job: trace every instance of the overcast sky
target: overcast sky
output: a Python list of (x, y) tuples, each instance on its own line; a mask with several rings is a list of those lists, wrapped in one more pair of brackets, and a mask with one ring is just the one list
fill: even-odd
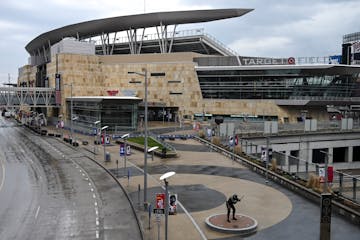
[(241, 17), (213, 22), (187, 25), (182, 25), (180, 29), (189, 29), (204, 28), (206, 32), (242, 55), (248, 56), (281, 57), (326, 56), (341, 53), (342, 35), (360, 31), (359, 17), (360, 13), (360, 0), (303, 0), (299, 1), (287, 0), (138, 0), (11, 0), (0, 0), (0, 82), (7, 82), (9, 72), (11, 77), (11, 82), (17, 82), (18, 68), (26, 64), (29, 55), (25, 50), (25, 45), (34, 38), (43, 33), (66, 25), (94, 19), (135, 14), (163, 11), (226, 8), (253, 8), (253, 11)]

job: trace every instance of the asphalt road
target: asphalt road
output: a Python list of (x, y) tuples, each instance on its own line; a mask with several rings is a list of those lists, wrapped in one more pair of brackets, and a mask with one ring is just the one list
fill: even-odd
[(82, 152), (63, 143), (55, 138), (39, 136), (22, 127), (18, 126), (13, 122), (0, 117), (0, 235), (0, 239), (114, 239), (141, 239), (141, 232), (129, 202), (119, 186), (106, 172), (93, 162)]

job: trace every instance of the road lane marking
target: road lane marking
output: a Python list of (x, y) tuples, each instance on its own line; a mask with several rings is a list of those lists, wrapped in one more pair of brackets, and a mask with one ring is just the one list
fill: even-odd
[(96, 197), (96, 195), (94, 193), (93, 196), (94, 200)]
[(38, 207), (35, 215), (35, 219), (37, 219), (39, 213), (40, 207), (39, 205)]
[(97, 206), (99, 204), (95, 201), (94, 205)]
[(99, 232), (100, 231), (96, 230), (96, 238), (99, 238)]

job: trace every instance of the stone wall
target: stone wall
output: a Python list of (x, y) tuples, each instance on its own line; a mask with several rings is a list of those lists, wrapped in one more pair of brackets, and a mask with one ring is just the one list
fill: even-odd
[[(276, 116), (283, 122), (285, 118), (290, 122), (296, 122), (303, 108), (308, 111), (307, 115), (320, 120), (327, 118), (326, 108), (285, 107), (276, 105), (274, 100), (248, 100), (214, 99), (203, 99), (195, 69), (196, 64), (193, 59), (202, 55), (193, 53), (148, 54), (134, 55), (112, 55), (108, 56), (90, 55), (68, 54), (63, 53), (53, 57), (51, 62), (47, 64), (47, 72), (50, 87), (55, 87), (55, 81), (56, 65), (61, 76), (62, 106), (58, 111), (65, 116), (67, 112), (65, 99), (71, 96), (71, 83), (73, 96), (108, 96), (108, 91), (118, 91), (118, 96), (124, 96), (133, 93), (136, 97), (144, 98), (144, 76), (128, 73), (133, 72), (143, 73), (144, 68), (148, 73), (148, 102), (165, 103), (167, 107), (178, 107), (180, 117), (187, 115), (192, 116), (196, 113), (225, 114), (244, 114), (253, 115)], [(19, 81), (28, 78), (35, 79), (36, 67), (26, 67), (23, 75), (19, 76)], [(165, 76), (150, 76), (150, 73), (165, 73)], [(130, 82), (134, 80), (142, 83), (136, 84)]]

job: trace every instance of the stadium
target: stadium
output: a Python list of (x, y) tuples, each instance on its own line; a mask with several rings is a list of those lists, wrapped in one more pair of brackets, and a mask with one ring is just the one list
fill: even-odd
[(19, 69), (18, 86), (29, 87), (52, 88), (55, 92), (52, 105), (38, 110), (50, 117), (66, 116), (65, 120), (70, 121), (70, 112), (77, 116), (78, 124), (85, 126), (101, 119), (101, 124), (110, 126), (110, 130), (121, 129), (136, 129), (144, 116), (144, 105), (148, 104), (148, 121), (181, 121), (200, 119), (208, 119), (217, 117), (244, 119), (251, 121), (276, 120), (280, 122), (296, 122), (308, 117), (327, 121), (330, 115), (327, 109), (345, 109), (350, 114), (357, 117), (360, 104), (360, 66), (348, 65), (330, 57), (320, 58), (269, 58), (241, 56), (201, 29), (178, 31), (178, 26), (182, 24), (210, 22), (245, 16), (254, 9), (214, 9), (152, 13), (108, 18), (73, 24), (46, 32), (31, 40), (25, 47), (30, 56), (28, 64)]

